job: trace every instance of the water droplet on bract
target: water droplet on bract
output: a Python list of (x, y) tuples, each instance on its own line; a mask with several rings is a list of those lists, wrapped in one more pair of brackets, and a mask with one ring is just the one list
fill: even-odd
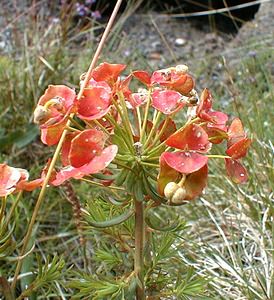
[(85, 142), (88, 142), (90, 140), (87, 138), (86, 137)]
[(242, 173), (241, 172), (240, 177), (244, 177), (246, 175)]
[(190, 157), (190, 153), (186, 152), (185, 151), (185, 155), (186, 157)]
[(101, 106), (97, 106), (98, 111), (99, 110), (102, 110), (102, 107)]
[(200, 138), (202, 134), (200, 131), (199, 131), (196, 136), (198, 137), (196, 138)]
[(93, 149), (95, 150), (92, 150), (93, 155), (94, 154), (97, 153), (97, 150)]
[(181, 166), (184, 166), (184, 162), (183, 163), (182, 161)]

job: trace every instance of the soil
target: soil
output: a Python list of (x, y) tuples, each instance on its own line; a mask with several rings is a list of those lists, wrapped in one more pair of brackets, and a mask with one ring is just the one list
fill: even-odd
[[(264, 0), (255, 16), (254, 20), (245, 23), (235, 36), (235, 29), (232, 33), (222, 32), (213, 26), (214, 20), (209, 18), (209, 22), (204, 18), (200, 21), (194, 18), (173, 18), (169, 16), (153, 12), (150, 14), (133, 14), (125, 23), (122, 30), (122, 41), (117, 48), (121, 54), (122, 59), (133, 68), (143, 68), (153, 70), (177, 64), (187, 64), (192, 72), (199, 76), (202, 83), (205, 76), (210, 75), (212, 80), (213, 85), (222, 70), (223, 57), (231, 67), (238, 63), (245, 55), (256, 55), (258, 43), (262, 52), (266, 48), (273, 48), (274, 32), (274, 19), (273, 0), (268, 1)], [(7, 24), (7, 20), (13, 20), (12, 16), (15, 12), (18, 20), (17, 23), (9, 22), (9, 27), (1, 26), (0, 35), (0, 53), (4, 54), (13, 50), (12, 34), (13, 26), (18, 26), (18, 21), (21, 22), (24, 17), (23, 11), (27, 7), (25, 1), (22, 0), (14, 13), (14, 8), (9, 1), (1, 1), (0, 25)], [(221, 27), (225, 27), (227, 19), (224, 16), (224, 21)], [(271, 69), (274, 71), (274, 66), (270, 65)]]

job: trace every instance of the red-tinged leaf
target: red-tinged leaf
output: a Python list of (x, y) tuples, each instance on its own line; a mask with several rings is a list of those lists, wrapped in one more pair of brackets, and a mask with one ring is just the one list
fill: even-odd
[(41, 127), (41, 141), (45, 144), (49, 146), (50, 146), (54, 145), (58, 143), (63, 132), (66, 126), (67, 121), (65, 117), (58, 122), (52, 125), (44, 126), (43, 124)]
[(102, 151), (100, 155), (96, 156), (87, 164), (79, 168), (80, 172), (82, 172), (84, 175), (95, 174), (105, 169), (111, 162), (115, 157), (118, 151), (118, 147), (115, 145), (110, 145)]
[(208, 89), (204, 89), (201, 95), (200, 102), (198, 106), (196, 111), (198, 116), (200, 117), (201, 112), (208, 112), (212, 107), (212, 96)]
[(126, 65), (120, 64), (110, 64), (105, 62), (103, 63), (102, 63), (92, 71), (92, 78), (96, 81), (105, 81), (112, 85), (113, 84), (117, 81), (118, 77), (121, 73), (126, 67)]
[(196, 124), (190, 124), (181, 130), (175, 133), (169, 137), (166, 141), (166, 145), (179, 149), (184, 150), (196, 150), (204, 152), (207, 152), (210, 148), (210, 144), (208, 140), (208, 136), (205, 130), (200, 126)]
[(180, 101), (182, 97), (181, 94), (175, 91), (169, 90), (157, 90), (152, 93), (152, 106), (163, 113), (168, 115), (176, 111), (177, 107), (179, 106), (183, 107), (182, 103)]
[(69, 154), (71, 146), (72, 139), (76, 137), (80, 132), (70, 132), (72, 133), (67, 133), (64, 141), (62, 146), (61, 155), (61, 161), (64, 167), (65, 166), (70, 165), (69, 156)]
[(16, 168), (11, 167), (5, 164), (0, 164), (0, 197), (4, 197), (10, 194), (14, 191), (15, 191), (15, 187), (18, 181), (20, 180), (21, 176), (20, 170)]
[(218, 111), (211, 111), (207, 113), (212, 119), (213, 121), (212, 123), (208, 124), (208, 127), (212, 127), (221, 129), (222, 130), (226, 130), (226, 123), (228, 119), (227, 113), (226, 115), (225, 113)]
[(237, 184), (246, 182), (248, 180), (248, 176), (247, 172), (245, 168), (239, 161), (227, 158), (226, 157), (225, 162), (226, 168), (228, 176), (230, 177), (233, 182)]
[(226, 152), (227, 155), (234, 159), (238, 159), (242, 157), (246, 156), (247, 152), (248, 149), (251, 144), (251, 139), (247, 138), (243, 138), (245, 139), (240, 140), (227, 149)]
[(67, 109), (71, 106), (72, 106), (76, 97), (76, 94), (74, 90), (66, 86), (62, 85), (49, 85), (47, 89), (44, 94), (44, 95), (41, 96), (38, 102), (38, 104), (43, 106), (44, 105), (50, 100), (56, 98), (56, 97), (61, 100), (61, 101)]
[(105, 169), (114, 158), (116, 155), (118, 151), (118, 147), (115, 145), (111, 145), (103, 150), (100, 155), (95, 157), (88, 163), (79, 168), (76, 168), (72, 166), (67, 166), (62, 169), (56, 174), (56, 178), (50, 183), (56, 186), (60, 185), (67, 180), (72, 178), (76, 179), (80, 179), (86, 175), (93, 174), (95, 174)]
[(138, 70), (133, 72), (132, 71), (132, 75), (144, 84), (148, 86), (151, 84), (151, 76), (148, 72), (140, 70)]
[(23, 180), (18, 183), (16, 187), (17, 190), (21, 190), (30, 191), (28, 192), (35, 190), (37, 188), (42, 186), (44, 179), (40, 178), (37, 179), (32, 181), (27, 181)]
[(57, 171), (55, 179), (51, 181), (51, 184), (55, 186), (58, 186), (65, 182), (67, 180), (72, 178), (79, 179), (83, 177), (84, 175), (83, 173), (79, 171), (79, 168), (75, 168), (71, 166), (66, 166), (58, 172)]
[(69, 159), (70, 163), (73, 167), (78, 168), (90, 162), (96, 155), (100, 155), (104, 145), (106, 138), (105, 134), (101, 131), (94, 129), (91, 129), (83, 131), (72, 140), (69, 155)]
[(186, 179), (184, 183), (184, 187), (186, 191), (186, 195), (184, 199), (185, 200), (191, 200), (200, 195), (205, 187), (206, 187), (207, 183), (208, 168), (205, 164), (202, 168), (197, 171), (187, 175)]
[(160, 158), (160, 169), (157, 182), (158, 182), (158, 191), (160, 195), (164, 196), (164, 190), (166, 185), (170, 182), (176, 182), (179, 177), (179, 173), (174, 169), (169, 166), (166, 162), (162, 154)]
[(78, 117), (82, 119), (90, 120), (99, 119), (103, 117), (109, 110), (109, 109), (111, 102), (111, 91), (109, 87), (108, 88), (100, 87), (92, 87), (84, 90), (82, 99), (78, 102)]
[(229, 139), (228, 143), (228, 147), (229, 147), (241, 140), (245, 138), (246, 136), (241, 120), (239, 118), (235, 118), (232, 122), (230, 126), (229, 125), (228, 133)]
[(133, 93), (129, 96), (128, 100), (130, 104), (132, 107), (133, 108), (139, 107), (140, 106), (144, 104), (145, 104), (148, 99), (148, 95), (145, 93)]
[(205, 165), (207, 164), (208, 158), (208, 157), (202, 155), (194, 152), (174, 152), (172, 153), (168, 152), (164, 152), (161, 157), (162, 157), (169, 166), (174, 169), (180, 173), (187, 174), (192, 173), (200, 169)]
[[(167, 123), (163, 132), (159, 138), (160, 138), (160, 142), (162, 142), (164, 141), (175, 132), (176, 132), (176, 125), (174, 121), (171, 118), (167, 117)], [(161, 131), (165, 123), (165, 119), (164, 121), (162, 121), (158, 129), (158, 134)]]

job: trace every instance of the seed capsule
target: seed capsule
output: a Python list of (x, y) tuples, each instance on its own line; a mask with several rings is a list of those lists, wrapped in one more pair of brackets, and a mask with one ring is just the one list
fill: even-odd
[(41, 124), (45, 122), (48, 117), (50, 112), (49, 111), (48, 109), (43, 106), (39, 105), (38, 105), (34, 111), (34, 123), (39, 124)]
[(177, 190), (180, 188), (179, 185), (174, 182), (170, 182), (165, 186), (164, 190), (164, 194), (165, 196), (168, 200), (172, 200), (171, 199)]
[(174, 194), (171, 199), (171, 203), (178, 204), (183, 204), (185, 200), (186, 195), (186, 191), (185, 188), (183, 188), (179, 187)]

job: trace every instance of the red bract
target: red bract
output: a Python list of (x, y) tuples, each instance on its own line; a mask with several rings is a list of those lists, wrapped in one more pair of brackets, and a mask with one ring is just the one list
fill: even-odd
[(251, 139), (247, 138), (245, 138), (232, 145), (226, 150), (226, 154), (232, 158), (234, 159), (238, 159), (246, 156), (247, 152), (248, 149), (251, 144)]
[(194, 81), (192, 77), (188, 74), (187, 73), (187, 67), (183, 65), (178, 66), (166, 69), (156, 71), (152, 74), (151, 79), (151, 83), (154, 84), (156, 83), (174, 90), (177, 91), (183, 95), (187, 96), (194, 87)]
[(228, 130), (228, 148), (225, 153), (232, 158), (226, 158), (225, 160), (227, 173), (230, 178), (236, 183), (242, 183), (246, 182), (248, 177), (246, 169), (245, 170), (244, 166), (237, 160), (247, 155), (246, 154), (249, 147), (251, 143), (251, 139), (247, 138), (242, 123), (240, 119), (236, 118), (232, 122)]
[(82, 166), (90, 162), (96, 155), (100, 155), (103, 149), (106, 139), (106, 135), (101, 131), (94, 129), (85, 130), (72, 139), (69, 154), (69, 159), (71, 166), (77, 168)]
[(20, 179), (21, 178), (21, 174), (19, 170), (15, 168), (9, 166), (5, 164), (0, 164), (0, 197), (3, 197), (8, 195), (12, 193), (16, 189), (16, 185)]
[(228, 130), (228, 149), (226, 150), (226, 154), (230, 156), (231, 158), (236, 159), (246, 156), (247, 151), (249, 147), (251, 144), (251, 139), (247, 138), (245, 133), (241, 122), (240, 119), (236, 118), (232, 122)]
[(122, 64), (110, 64), (105, 62), (103, 63), (102, 63), (93, 70), (91, 76), (95, 81), (106, 81), (108, 84), (113, 85), (117, 80), (122, 71), (126, 68), (126, 65)]
[(155, 90), (152, 94), (152, 106), (163, 113), (168, 115), (173, 113), (177, 111), (185, 106), (185, 103), (181, 101), (182, 97), (181, 94), (175, 91), (169, 90)]
[(140, 89), (137, 93), (131, 93), (129, 97), (128, 96), (128, 101), (131, 107), (134, 108), (138, 107), (146, 103), (148, 99), (148, 91), (144, 89)]
[(150, 86), (151, 84), (151, 76), (148, 72), (140, 70), (138, 70), (133, 72), (132, 71), (132, 75), (136, 78), (141, 82), (147, 86)]
[(60, 121), (52, 125), (48, 125), (44, 126), (43, 124), (40, 128), (41, 128), (41, 141), (45, 144), (49, 146), (51, 146), (57, 144), (66, 126), (67, 120), (66, 118), (62, 118)]
[(237, 184), (246, 182), (248, 178), (247, 172), (245, 168), (241, 163), (236, 160), (226, 158), (225, 161), (226, 168), (228, 176), (232, 179), (233, 182)]
[(34, 113), (34, 121), (41, 125), (42, 134), (41, 138), (43, 143), (49, 145), (53, 145), (58, 142), (66, 123), (67, 119), (72, 111), (73, 110), (76, 97), (75, 91), (63, 85), (50, 85), (43, 96), (40, 98), (37, 106)]
[(170, 136), (166, 141), (166, 145), (179, 149), (184, 150), (198, 150), (196, 151), (206, 152), (210, 149), (211, 145), (208, 140), (208, 136), (206, 132), (201, 126), (194, 124), (189, 124), (181, 130), (178, 131)]
[(77, 168), (70, 166), (68, 166), (60, 170), (61, 171), (56, 174), (56, 179), (51, 182), (53, 185), (57, 186), (61, 184), (65, 181), (71, 178), (79, 179), (87, 175), (97, 173), (105, 169), (115, 157), (118, 151), (118, 147), (115, 145), (111, 145), (101, 151), (100, 155), (94, 157), (91, 161), (86, 164), (82, 165), (81, 167)]
[(232, 122), (230, 126), (229, 125), (228, 134), (229, 138), (228, 143), (228, 148), (239, 141), (247, 137), (243, 127), (241, 120), (239, 118), (235, 118)]
[(29, 175), (28, 171), (23, 169), (11, 167), (5, 164), (0, 164), (0, 197), (6, 196), (10, 194), (15, 191), (21, 190), (32, 191), (37, 188), (41, 186), (44, 180), (45, 179), (41, 178), (31, 181), (27, 181), (29, 177)]
[(208, 163), (208, 157), (194, 152), (174, 152), (172, 153), (168, 152), (164, 152), (161, 156), (170, 167), (181, 173), (187, 174), (192, 173), (198, 170)]
[(91, 81), (92, 83), (89, 88), (84, 89), (83, 95), (81, 99), (78, 103), (78, 117), (82, 119), (91, 120), (98, 119), (102, 118), (105, 114), (107, 114), (110, 108), (111, 102), (111, 89), (106, 82), (99, 82)]

